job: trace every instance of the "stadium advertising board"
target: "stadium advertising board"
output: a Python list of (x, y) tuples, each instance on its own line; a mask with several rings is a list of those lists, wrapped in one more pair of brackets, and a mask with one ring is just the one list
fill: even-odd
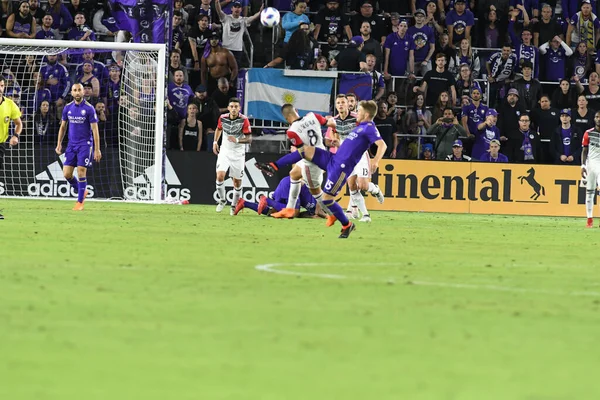
[(374, 210), (389, 210), (491, 214), (542, 215), (555, 216), (580, 216), (585, 214), (585, 188), (581, 186), (580, 170), (579, 166), (566, 166), (456, 162), (411, 161), (405, 160), (382, 160), (378, 171), (373, 177), (373, 181), (378, 183), (385, 195), (385, 202), (382, 206), (371, 196), (366, 197), (368, 208)]

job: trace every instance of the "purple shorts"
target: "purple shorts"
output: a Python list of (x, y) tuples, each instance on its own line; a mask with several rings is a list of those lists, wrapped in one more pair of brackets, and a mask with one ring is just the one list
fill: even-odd
[(93, 146), (86, 143), (82, 144), (69, 144), (65, 152), (66, 159), (65, 160), (64, 165), (69, 166), (76, 167), (84, 167), (88, 168), (91, 167), (93, 160)]
[(327, 171), (327, 179), (323, 187), (323, 191), (327, 194), (334, 196), (336, 196), (344, 186), (348, 178), (352, 173), (354, 166), (352, 165), (345, 166), (347, 165), (337, 163), (336, 160), (335, 155), (327, 151), (320, 149), (315, 149), (315, 155), (312, 161), (322, 169)]

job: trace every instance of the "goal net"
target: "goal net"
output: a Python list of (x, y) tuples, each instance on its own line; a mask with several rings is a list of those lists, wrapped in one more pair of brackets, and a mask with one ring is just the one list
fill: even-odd
[[(159, 202), (163, 201), (164, 149), (165, 46), (158, 44), (113, 43), (109, 42), (72, 42), (48, 40), (0, 39), (0, 72), (5, 78), (4, 96), (13, 100), (22, 112), (23, 129), (18, 145), (11, 147), (9, 143), (14, 131), (14, 124), (10, 123), (8, 140), (2, 144), (3, 162), (0, 168), (0, 196), (39, 198), (76, 198), (76, 192), (64, 179), (62, 170), (66, 156), (55, 152), (63, 107), (72, 100), (70, 90), (73, 84), (82, 83), (84, 87), (84, 99), (96, 108), (100, 138), (101, 161), (87, 169), (88, 198)], [(68, 130), (62, 145), (63, 153), (69, 142)]]

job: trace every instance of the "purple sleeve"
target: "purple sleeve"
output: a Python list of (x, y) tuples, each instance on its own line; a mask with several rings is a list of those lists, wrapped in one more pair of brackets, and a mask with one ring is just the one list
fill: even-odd
[(576, 26), (578, 22), (578, 14), (576, 13), (571, 17), (570, 24)]
[(369, 139), (370, 143), (374, 143), (382, 139), (380, 134), (374, 124), (367, 129), (366, 128), (366, 132)]
[(391, 48), (393, 44), (393, 36), (392, 38), (393, 33), (386, 37), (386, 39), (384, 43), (384, 48), (391, 49)]
[(64, 4), (62, 4), (60, 10), (60, 17), (61, 17), (63, 21), (59, 28), (60, 31), (65, 31), (70, 28), (73, 24), (74, 20), (70, 13)]
[(509, 22), (508, 30), (511, 40), (513, 44), (513, 49), (514, 49), (519, 45), (521, 44), (521, 40), (518, 37), (515, 32), (515, 22), (511, 20)]
[(600, 29), (600, 18), (596, 18), (594, 21), (594, 26), (596, 29)]
[(474, 26), (474, 14), (471, 12), (467, 10), (465, 13), (466, 13), (466, 16), (465, 21), (467, 26)]
[(453, 13), (451, 10), (446, 16), (446, 21), (445, 19), (446, 26), (451, 25), (452, 25), (454, 21), (453, 18)]
[(88, 115), (88, 119), (90, 123), (97, 123), (98, 121), (97, 115), (94, 107), (90, 105), (89, 108)]

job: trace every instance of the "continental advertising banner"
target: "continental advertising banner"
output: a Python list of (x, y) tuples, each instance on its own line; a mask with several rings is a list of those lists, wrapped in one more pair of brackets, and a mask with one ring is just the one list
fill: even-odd
[[(367, 208), (374, 210), (388, 210), (490, 214), (542, 215), (551, 216), (580, 216), (585, 214), (585, 187), (581, 186), (580, 166), (568, 166), (482, 163), (393, 160), (382, 160), (378, 171), (373, 177), (373, 182), (378, 183), (385, 195), (385, 202), (381, 205), (371, 196), (367, 197)], [(347, 204), (345, 198), (341, 204)]]

